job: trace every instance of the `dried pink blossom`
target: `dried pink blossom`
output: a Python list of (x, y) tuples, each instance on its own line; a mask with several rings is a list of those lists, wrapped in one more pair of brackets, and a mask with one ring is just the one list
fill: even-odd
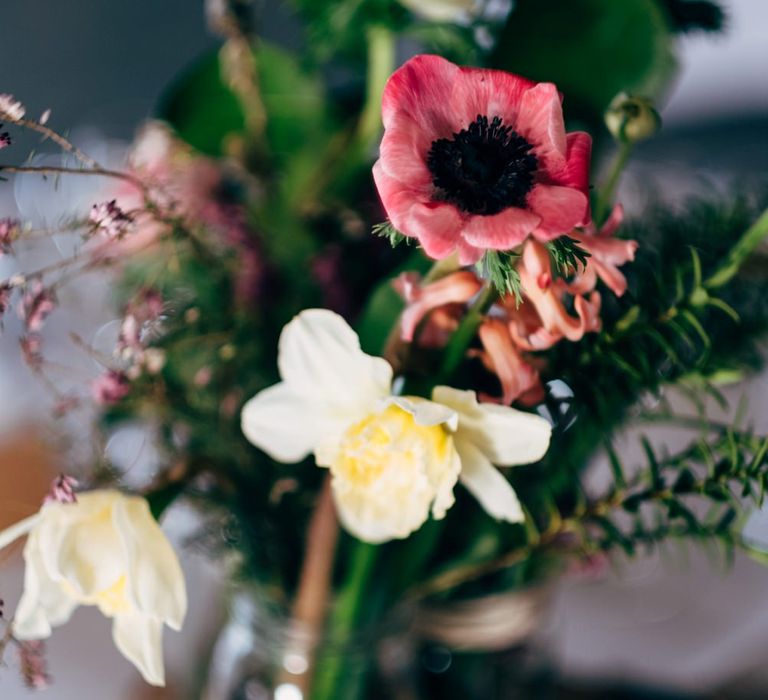
[(51, 487), (43, 502), (46, 503), (58, 503), (69, 504), (78, 502), (75, 491), (78, 485), (78, 480), (73, 477), (64, 474), (60, 474), (52, 483)]
[(80, 405), (80, 399), (75, 396), (65, 396), (57, 400), (52, 410), (54, 417), (58, 418), (62, 417), (72, 410), (76, 408)]
[(164, 307), (164, 301), (160, 293), (153, 289), (144, 289), (138, 293), (126, 308), (126, 314), (122, 322), (117, 346), (117, 350), (124, 360), (136, 360), (138, 355), (144, 350), (145, 345), (154, 325), (161, 319)]
[(198, 370), (194, 376), (193, 380), (193, 384), (197, 387), (203, 388), (209, 385), (211, 381), (213, 374), (212, 370), (210, 366), (203, 366)]
[(123, 399), (130, 391), (130, 383), (128, 377), (122, 372), (114, 370), (109, 370), (91, 382), (91, 393), (94, 401), (100, 405), (112, 405)]
[(30, 369), (36, 372), (40, 370), (43, 364), (42, 349), (42, 339), (38, 334), (30, 333), (20, 338), (19, 342), (23, 359)]
[(605, 578), (609, 571), (610, 565), (610, 559), (606, 552), (601, 551), (589, 554), (572, 561), (568, 568), (568, 574), (572, 577), (589, 581), (596, 581)]
[(10, 94), (0, 94), (0, 113), (10, 121), (20, 121), (25, 115), (25, 107)]
[(43, 640), (32, 640), (28, 641), (19, 641), (20, 670), (26, 686), (31, 689), (38, 690), (46, 689), (50, 683), (50, 678), (47, 672), (47, 664), (45, 656), (45, 644)]
[(89, 217), (89, 221), (110, 240), (114, 240), (122, 238), (130, 229), (133, 219), (121, 209), (114, 200), (93, 205)]
[(7, 283), (2, 283), (4, 284), (0, 284), (0, 320), (10, 306), (12, 293), (13, 293), (13, 287)]
[(0, 219), (0, 258), (4, 255), (12, 253), (12, 244), (17, 237), (20, 229), (20, 224), (18, 220), (10, 218)]
[[(12, 140), (10, 134), (7, 132), (0, 132), (0, 150), (1, 150), (12, 145)], [(0, 128), (3, 126), (0, 124)]]
[(27, 331), (34, 333), (39, 332), (42, 328), (46, 320), (55, 307), (55, 298), (51, 290), (45, 287), (41, 280), (36, 280), (27, 287), (19, 305), (18, 314), (21, 319), (24, 323)]

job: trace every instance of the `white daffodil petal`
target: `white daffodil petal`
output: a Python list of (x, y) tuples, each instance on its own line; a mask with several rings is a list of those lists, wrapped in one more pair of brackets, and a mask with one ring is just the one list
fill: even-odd
[(472, 442), (494, 465), (509, 466), (532, 463), (542, 458), (548, 449), (551, 435), (551, 426), (546, 420), (538, 416), (508, 407), (489, 403), (478, 403), (474, 391), (462, 391), (439, 385), (433, 392), (433, 401), (443, 404), (455, 410), (459, 415), (459, 426), (457, 434), (464, 441)]
[(162, 622), (137, 613), (115, 616), (112, 631), (113, 640), (119, 651), (138, 668), (146, 682), (155, 686), (165, 686), (164, 664), (162, 650)]
[(29, 533), (39, 521), (41, 516), (37, 513), (11, 526), (0, 533), (0, 550), (8, 546), (21, 537)]
[(13, 630), (16, 637), (22, 640), (42, 639), (50, 635), (53, 627), (64, 623), (68, 620), (77, 604), (71, 597), (66, 594), (59, 583), (50, 579), (45, 569), (36, 540), (36, 534), (33, 533), (24, 552), (25, 570), (24, 591), (14, 615)]
[(296, 393), (293, 389), (283, 382), (261, 391), (244, 406), (242, 413), (242, 430), (248, 440), (261, 449), (278, 462), (291, 463), (300, 461), (309, 455), (320, 441), (335, 427), (333, 416), (329, 411)]
[(336, 412), (348, 412), (354, 415), (370, 410), (372, 403), (390, 393), (392, 378), (392, 367), (382, 358), (369, 356), (361, 350), (358, 336), (340, 315), (321, 309), (309, 309), (301, 313), (285, 326), (279, 340), (278, 364), (281, 378), (298, 395), (309, 401), (321, 402), (335, 408)]
[(458, 424), (458, 416), (456, 412), (445, 405), (417, 397), (406, 397), (393, 396), (384, 400), (383, 405), (387, 406), (393, 404), (398, 406), (412, 415), (415, 422), (419, 425), (428, 427), (442, 424), (451, 431), (455, 431)]
[(151, 513), (146, 499), (135, 497), (127, 497), (117, 502), (113, 510), (114, 524), (123, 546), (130, 594), (138, 611), (162, 620), (175, 630), (180, 630), (187, 611), (187, 597), (184, 577), (176, 554)]
[(491, 463), (479, 448), (470, 442), (457, 439), (455, 445), (461, 459), (461, 468), (460, 481), (473, 495), (488, 514), (497, 519), (515, 523), (524, 521), (524, 514), (517, 496), (513, 488), (500, 472)]

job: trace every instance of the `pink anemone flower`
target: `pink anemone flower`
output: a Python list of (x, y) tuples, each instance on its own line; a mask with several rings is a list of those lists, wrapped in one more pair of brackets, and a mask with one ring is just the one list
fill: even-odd
[(382, 112), (385, 131), (373, 173), (382, 203), (393, 226), (406, 236), (417, 238), (429, 257), (441, 260), (457, 250), (461, 264), (476, 263), (486, 250), (511, 250), (531, 235), (546, 242), (589, 223), (588, 176), (592, 138), (584, 132), (565, 133), (560, 94), (552, 83), (537, 83), (502, 71), (460, 67), (438, 56), (422, 55), (412, 58), (390, 77), (383, 94)]

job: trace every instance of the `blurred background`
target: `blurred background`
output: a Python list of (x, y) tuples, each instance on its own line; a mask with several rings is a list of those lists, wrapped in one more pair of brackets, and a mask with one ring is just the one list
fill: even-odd
[[(768, 688), (768, 570), (738, 556), (731, 567), (694, 549), (639, 558), (596, 577), (571, 577), (562, 584), (541, 635), (540, 647), (560, 679), (564, 696), (597, 697), (595, 688), (603, 688), (599, 697), (767, 697)], [(201, 1), (177, 0), (118, 2), (92, 0), (4, 0), (0, 30), (0, 92), (14, 94), (35, 115), (51, 107), (53, 124), (70, 129), (80, 143), (117, 155), (132, 138), (138, 125), (150, 116), (166, 84), (189, 62), (217, 45), (207, 30)], [(694, 35), (681, 38), (681, 70), (676, 88), (662, 110), (665, 125), (659, 137), (642, 146), (624, 184), (622, 198), (630, 211), (640, 205), (650, 189), (674, 201), (692, 193), (768, 181), (768, 2), (764, 0), (727, 0), (728, 28), (723, 36)], [(46, 696), (60, 700), (181, 697), (194, 682), (199, 660), (208, 654), (223, 616), (224, 594), (216, 568), (188, 547), (182, 560), (190, 587), (190, 614), (183, 633), (166, 633), (170, 688), (150, 691), (109, 642), (109, 623), (91, 610), (78, 610), (72, 624), (57, 631), (49, 643), (50, 672), (56, 682)], [(35, 510), (51, 476), (50, 458), (37, 445), (34, 430), (48, 400), (20, 361), (13, 327), (0, 336), (0, 470), (4, 478), (0, 509), (0, 528)], [(64, 188), (55, 196), (18, 184), (0, 183), (0, 216), (58, 216), (57, 207), (94, 200), (92, 189)], [(95, 294), (66, 300), (71, 316), (52, 323), (53, 340), (78, 317), (96, 335), (110, 323), (105, 290), (96, 283)], [(735, 404), (746, 393), (755, 428), (768, 431), (768, 373), (728, 391)], [(278, 42), (296, 44), (300, 36), (289, 15), (263, 0), (259, 9), (261, 33)], [(0, 594), (11, 611), (21, 590), (22, 570), (18, 548), (0, 558)], [(124, 434), (107, 447), (124, 465), (151, 466), (152, 454), (140, 435)], [(183, 543), (194, 528), (194, 516), (177, 506), (165, 522), (176, 540)], [(31, 697), (10, 667), (0, 671), (0, 697), (7, 700)], [(754, 515), (747, 528), (751, 536), (768, 544), (768, 511)], [(622, 443), (628, 455), (638, 448), (631, 429)], [(13, 273), (13, 263), (0, 259), (0, 277)], [(590, 479), (599, 481), (605, 465), (595, 464)], [(657, 439), (676, 440), (673, 432)]]

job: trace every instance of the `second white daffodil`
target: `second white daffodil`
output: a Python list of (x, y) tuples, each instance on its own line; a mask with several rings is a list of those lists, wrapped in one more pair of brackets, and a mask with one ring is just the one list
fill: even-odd
[(434, 389), (432, 399), (392, 396), (392, 367), (383, 359), (363, 353), (357, 335), (340, 316), (327, 310), (313, 309), (300, 313), (283, 330), (279, 344), (278, 363), (282, 382), (257, 394), (242, 410), (242, 427), (247, 438), (280, 463), (298, 462), (313, 453), (318, 466), (330, 468), (335, 501), (341, 522), (355, 536), (372, 544), (407, 536), (422, 526), (430, 514), (441, 519), (454, 502), (453, 489), (460, 480), (493, 518), (520, 523), (525, 517), (513, 488), (495, 466), (510, 466), (535, 462), (547, 451), (551, 432), (550, 423), (539, 417), (504, 406), (478, 403), (474, 393), (440, 386)]

